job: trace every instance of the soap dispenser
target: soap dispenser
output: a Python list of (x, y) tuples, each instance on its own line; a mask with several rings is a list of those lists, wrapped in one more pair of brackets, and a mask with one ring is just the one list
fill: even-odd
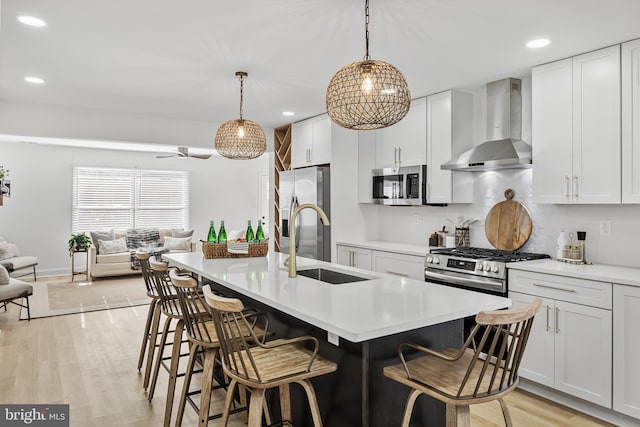
[(564, 250), (568, 243), (568, 241), (564, 231), (564, 228), (562, 228), (560, 233), (557, 239), (556, 252), (556, 258), (558, 259), (565, 258), (564, 255)]

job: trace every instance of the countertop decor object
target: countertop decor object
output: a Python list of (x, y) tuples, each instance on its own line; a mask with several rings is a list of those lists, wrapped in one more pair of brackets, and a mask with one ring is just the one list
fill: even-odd
[(328, 114), (334, 122), (340, 126), (348, 129), (365, 130), (377, 129), (390, 126), (400, 121), (409, 111), (411, 98), (407, 83), (402, 73), (394, 66), (385, 62), (371, 59), (369, 53), (369, 0), (365, 0), (365, 28), (366, 52), (363, 60), (344, 66), (334, 75), (329, 84), (326, 93), (326, 109)]
[[(261, 242), (244, 242), (242, 249), (241, 247), (234, 242), (220, 243), (213, 243), (201, 240), (202, 246), (202, 251), (205, 259), (222, 258), (262, 257), (267, 255), (268, 249), (268, 239)], [(244, 246), (246, 246), (246, 253), (244, 253)]]
[(489, 241), (496, 249), (512, 251), (517, 250), (523, 246), (530, 238), (532, 230), (532, 219), (527, 209), (519, 202), (512, 200), (516, 193), (511, 189), (507, 189), (504, 193), (506, 200), (498, 203), (489, 211), (485, 220), (485, 230), (486, 236)]
[(216, 134), (215, 141), (215, 149), (223, 156), (230, 159), (244, 160), (256, 158), (263, 154), (266, 149), (266, 137), (261, 127), (256, 123), (250, 120), (243, 119), (243, 79), (248, 76), (248, 72), (238, 71), (234, 74), (240, 79), (240, 118), (228, 121), (221, 125)]

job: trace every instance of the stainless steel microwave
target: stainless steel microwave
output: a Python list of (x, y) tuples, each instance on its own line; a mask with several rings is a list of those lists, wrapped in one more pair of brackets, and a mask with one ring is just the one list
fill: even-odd
[(372, 169), (372, 203), (376, 204), (391, 205), (422, 205), (426, 204), (426, 165), (421, 165), (417, 166), (408, 166), (396, 168)]

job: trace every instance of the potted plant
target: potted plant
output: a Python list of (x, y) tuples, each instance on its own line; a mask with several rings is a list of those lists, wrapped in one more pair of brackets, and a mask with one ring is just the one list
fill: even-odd
[(85, 232), (82, 232), (77, 234), (72, 233), (68, 241), (68, 245), (70, 256), (72, 255), (74, 251), (85, 251), (92, 246), (92, 242), (89, 236), (86, 235)]

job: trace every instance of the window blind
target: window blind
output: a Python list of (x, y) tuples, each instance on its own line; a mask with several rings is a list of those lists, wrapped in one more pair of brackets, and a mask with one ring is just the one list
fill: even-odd
[(189, 216), (189, 173), (182, 171), (166, 171), (86, 167), (73, 167), (72, 219), (72, 232), (113, 229), (122, 231), (131, 228), (188, 228)]

